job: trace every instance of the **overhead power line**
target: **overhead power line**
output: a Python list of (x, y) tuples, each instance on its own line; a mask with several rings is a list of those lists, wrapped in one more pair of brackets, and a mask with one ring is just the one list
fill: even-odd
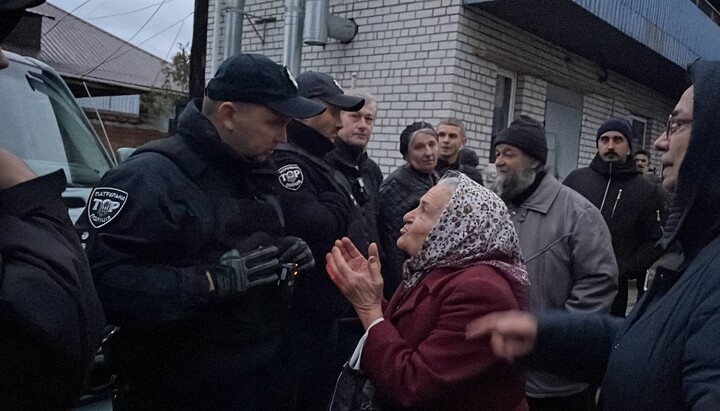
[[(123, 16), (132, 14), (149, 9), (150, 9), (163, 3), (159, 2), (141, 8), (130, 11), (107, 15), (95, 17), (85, 17), (86, 20), (95, 20), (102, 19), (111, 18), (119, 16)], [(164, 3), (170, 3), (176, 0), (168, 0)]]
[(55, 22), (56, 23), (41, 35), (45, 36), (46, 35), (58, 26), (59, 23), (63, 21), (66, 17), (73, 14), (74, 12), (88, 3), (93, 0), (86, 0), (78, 6), (76, 7), (68, 13), (63, 16)]
[[(141, 46), (154, 38), (167, 31), (178, 24), (181, 24), (182, 29), (182, 24), (188, 18), (194, 14), (194, 12), (191, 12), (184, 17), (184, 18), (177, 21), (161, 30), (150, 37), (135, 45), (137, 47)], [(129, 49), (107, 60), (105, 63), (112, 61), (121, 57), (133, 51), (133, 49)], [(174, 47), (174, 41), (173, 44)]]
[[(85, 73), (81, 75), (81, 79), (87, 76), (96, 70), (104, 64), (126, 45), (126, 43), (123, 43), (112, 53), (109, 55), (98, 64), (90, 70)], [(165, 4), (166, 0), (163, 0), (156, 9), (153, 13), (146, 21), (136, 32), (131, 38), (127, 40), (127, 43), (130, 43), (149, 23), (162, 7)]]

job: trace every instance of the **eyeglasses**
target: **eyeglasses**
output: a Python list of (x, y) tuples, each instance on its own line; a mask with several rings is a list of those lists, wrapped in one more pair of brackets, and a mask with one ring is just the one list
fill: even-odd
[(674, 134), (679, 131), (682, 127), (693, 123), (693, 119), (684, 119), (674, 118), (670, 115), (667, 122), (665, 132), (668, 139)]

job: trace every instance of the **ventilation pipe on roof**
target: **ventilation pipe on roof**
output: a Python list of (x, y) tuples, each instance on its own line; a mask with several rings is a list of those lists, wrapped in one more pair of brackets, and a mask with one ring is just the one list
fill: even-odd
[(342, 43), (346, 44), (352, 41), (358, 31), (358, 26), (353, 20), (340, 17), (329, 13), (329, 0), (307, 0), (306, 5), (304, 43), (310, 45), (326, 45), (328, 37), (336, 39)]
[[(224, 29), (224, 47), (223, 60), (228, 58), (240, 52), (242, 43), (243, 20), (244, 12), (245, 0), (228, 0), (226, 3)], [(216, 29), (219, 26), (215, 25)]]

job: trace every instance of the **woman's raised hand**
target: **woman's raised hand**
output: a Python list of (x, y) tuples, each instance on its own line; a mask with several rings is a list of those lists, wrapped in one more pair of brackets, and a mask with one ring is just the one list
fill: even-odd
[(331, 251), (326, 257), (326, 269), (331, 279), (353, 306), (366, 329), (374, 321), (382, 316), (383, 280), (380, 270), (380, 264), (377, 246), (374, 242), (369, 246), (368, 251), (369, 258), (365, 259), (353, 244), (349, 238), (345, 237), (341, 240), (336, 240), (335, 244)]

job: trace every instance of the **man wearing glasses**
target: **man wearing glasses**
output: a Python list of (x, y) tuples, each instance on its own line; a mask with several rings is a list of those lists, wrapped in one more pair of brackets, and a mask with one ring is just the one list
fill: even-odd
[(628, 299), (628, 279), (637, 279), (639, 298), (644, 291), (644, 281), (647, 270), (659, 256), (653, 249), (654, 244), (662, 236), (661, 223), (665, 207), (663, 197), (659, 189), (647, 180), (635, 166), (630, 155), (632, 147), (633, 133), (629, 122), (623, 119), (614, 118), (604, 122), (597, 132), (597, 144), (598, 152), (589, 167), (578, 169), (569, 174), (563, 183), (577, 191), (600, 209), (611, 233), (613, 248), (618, 265), (619, 275), (618, 293), (610, 310), (613, 315), (624, 317), (626, 312)]

